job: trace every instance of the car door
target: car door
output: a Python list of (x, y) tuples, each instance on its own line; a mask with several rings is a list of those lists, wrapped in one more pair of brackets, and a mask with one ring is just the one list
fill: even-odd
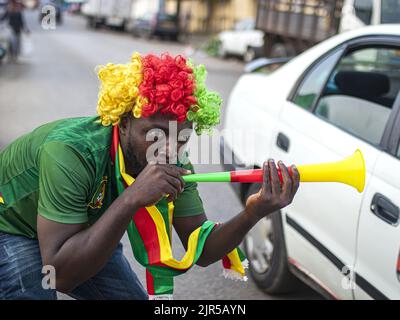
[(254, 38), (255, 38), (256, 33), (255, 28), (255, 21), (252, 19), (247, 19), (242, 31), (238, 34), (237, 54), (241, 55), (242, 56), (244, 55), (247, 49), (247, 48), (250, 44), (255, 42)]
[[(399, 93), (395, 105), (397, 116), (393, 122), (393, 128), (387, 137), (385, 147), (378, 157), (371, 179), (363, 200), (358, 231), (357, 252), (357, 258), (354, 271), (355, 289), (355, 297), (359, 299), (373, 298), (378, 299), (400, 299), (400, 229), (399, 225), (400, 203), (400, 150), (399, 146), (400, 134), (400, 96)], [(400, 66), (400, 54), (391, 66), (392, 70), (397, 70), (397, 79), (400, 80), (399, 74)]]
[[(387, 123), (391, 113), (391, 100), (382, 95), (386, 94), (387, 87), (381, 85), (377, 69), (379, 64), (375, 52), (387, 39), (365, 38), (350, 42), (333, 50), (314, 63), (304, 74), (293, 92), (283, 106), (280, 117), (281, 121), (275, 132), (276, 142), (274, 149), (274, 157), (288, 163), (305, 164), (341, 160), (350, 155), (358, 148), (364, 153), (368, 185), (376, 162), (380, 154), (381, 139), (387, 127)], [(283, 211), (284, 226), (289, 261), (298, 266), (334, 297), (340, 299), (350, 299), (354, 298), (353, 289), (346, 277), (355, 265), (356, 234), (363, 196), (352, 187), (336, 183), (303, 183), (293, 203)], [(378, 120), (374, 125), (374, 116)]]

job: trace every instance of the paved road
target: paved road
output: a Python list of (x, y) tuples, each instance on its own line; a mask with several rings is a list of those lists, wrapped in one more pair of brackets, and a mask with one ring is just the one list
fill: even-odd
[[(134, 50), (145, 54), (150, 52), (159, 53), (167, 51), (176, 54), (184, 52), (188, 46), (174, 43), (162, 42), (156, 40), (148, 41), (135, 39), (126, 34), (103, 30), (95, 31), (86, 29), (85, 22), (81, 17), (66, 17), (64, 25), (60, 26), (55, 30), (44, 30), (39, 27), (36, 13), (28, 13), (28, 23), (32, 31), (34, 46), (34, 56), (23, 60), (19, 63), (0, 66), (0, 149), (6, 145), (16, 137), (43, 123), (64, 117), (93, 115), (95, 111), (98, 83), (94, 69), (96, 65), (110, 62), (126, 62)], [(222, 278), (220, 264), (216, 263), (206, 269), (197, 267), (176, 280), (175, 298), (180, 299), (273, 299), (258, 290), (251, 279), (246, 283), (233, 282)], [(200, 185), (199, 190), (204, 202), (209, 218), (216, 221), (225, 221), (241, 210), (242, 206), (233, 193), (228, 184), (219, 183), (210, 185)], [(219, 91), (226, 102), (233, 85), (242, 72), (243, 65), (236, 60), (222, 61), (199, 54), (194, 54), (195, 63), (205, 63), (209, 72), (208, 84), (211, 89)], [(144, 281), (144, 273), (142, 268), (136, 264), (132, 256), (126, 235), (123, 239), (126, 254), (140, 278)], [(302, 292), (285, 298), (302, 299), (314, 299), (320, 297), (308, 288)], [(195, 167), (198, 172), (217, 170), (221, 170), (219, 165), (203, 165)], [(177, 257), (183, 256), (183, 250), (175, 233), (174, 250)]]

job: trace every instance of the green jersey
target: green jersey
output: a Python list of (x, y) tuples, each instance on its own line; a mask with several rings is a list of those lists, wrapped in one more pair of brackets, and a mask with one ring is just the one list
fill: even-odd
[[(118, 196), (116, 186), (114, 166), (111, 160), (110, 153), (112, 134), (112, 126), (106, 127), (97, 122), (98, 117), (81, 117), (55, 121), (41, 126), (31, 132), (20, 137), (0, 152), (0, 232), (37, 238), (37, 214), (56, 222), (68, 224), (83, 224), (92, 225), (106, 210)], [(197, 215), (204, 213), (203, 205), (198, 192), (196, 183), (187, 183), (184, 190), (175, 201), (174, 217), (180, 217)], [(193, 171), (193, 167), (190, 163), (184, 167)]]

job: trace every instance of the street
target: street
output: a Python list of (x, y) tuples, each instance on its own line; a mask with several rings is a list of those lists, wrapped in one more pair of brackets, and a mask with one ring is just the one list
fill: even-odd
[[(168, 51), (173, 54), (184, 53), (189, 45), (153, 40), (135, 39), (130, 34), (105, 30), (90, 30), (86, 28), (86, 22), (82, 17), (65, 15), (64, 23), (55, 30), (43, 30), (39, 24), (37, 12), (26, 12), (27, 23), (32, 32), (34, 51), (33, 55), (15, 64), (8, 63), (0, 66), (0, 105), (1, 109), (0, 124), (2, 130), (0, 136), (0, 150), (17, 137), (44, 123), (60, 118), (95, 115), (96, 110), (97, 94), (99, 85), (95, 71), (95, 66), (109, 62), (126, 63), (134, 50), (144, 54), (152, 52), (157, 54)], [(319, 295), (307, 288), (293, 295), (281, 297), (271, 297), (259, 291), (251, 279), (246, 282), (236, 282), (222, 278), (222, 267), (218, 262), (206, 268), (194, 267), (191, 271), (175, 280), (175, 299), (182, 299), (292, 299), (320, 299)], [(227, 183), (199, 184), (199, 188), (209, 220), (226, 221), (239, 212), (243, 207)], [(231, 89), (242, 72), (243, 64), (236, 60), (223, 60), (207, 57), (203, 54), (196, 54), (192, 57), (196, 63), (204, 63), (209, 71), (207, 84), (210, 89), (220, 92), (226, 104)], [(138, 276), (144, 284), (144, 269), (134, 261), (128, 240), (125, 235), (123, 239), (125, 252)], [(199, 172), (209, 172), (222, 170), (219, 165), (202, 165), (194, 167)], [(174, 234), (174, 252), (176, 258), (182, 257), (184, 252), (176, 234)]]

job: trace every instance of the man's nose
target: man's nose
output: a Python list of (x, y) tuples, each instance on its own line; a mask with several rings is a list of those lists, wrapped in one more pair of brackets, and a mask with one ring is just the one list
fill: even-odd
[(176, 156), (177, 152), (176, 149), (176, 145), (174, 148), (174, 144), (166, 143), (165, 148), (162, 148), (159, 153), (161, 159), (165, 159), (166, 163), (170, 163), (170, 159), (172, 159)]

